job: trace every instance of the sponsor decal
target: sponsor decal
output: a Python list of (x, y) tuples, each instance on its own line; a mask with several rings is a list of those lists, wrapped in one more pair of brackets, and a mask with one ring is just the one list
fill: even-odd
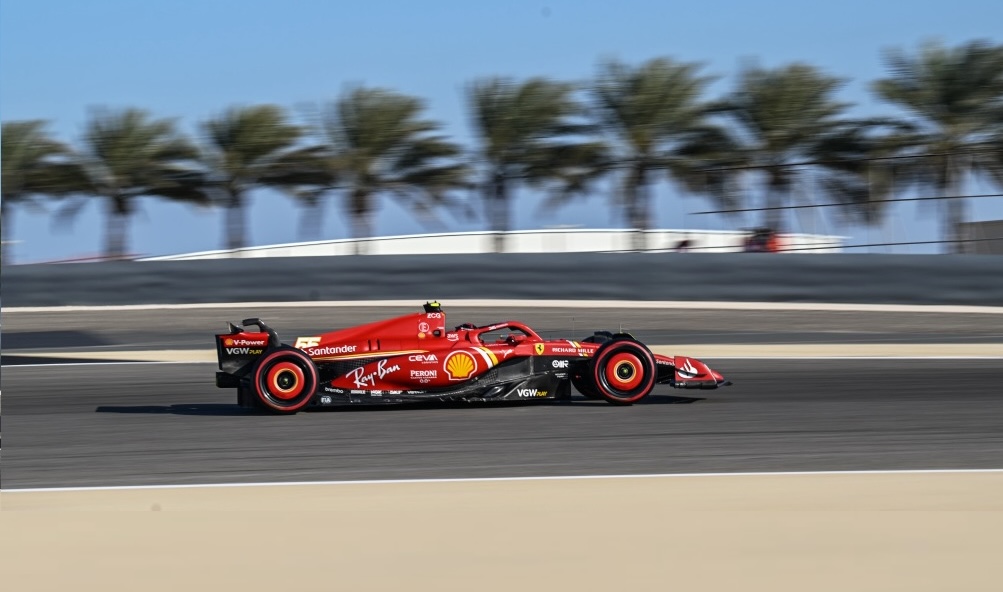
[(263, 353), (264, 349), (256, 349), (245, 347), (226, 347), (225, 351), (227, 355), (259, 355)]
[(553, 368), (561, 368), (565, 369), (569, 367), (569, 360), (553, 360), (552, 365)]
[(516, 389), (519, 397), (524, 398), (530, 398), (545, 397), (548, 395), (548, 391), (544, 390), (533, 389), (527, 388)]
[(697, 369), (692, 366), (691, 362), (687, 359), (682, 367), (676, 369), (678, 373), (681, 378), (691, 378), (695, 377), (700, 373)]
[(432, 312), (434, 313), (429, 313), (426, 315), (428, 319), (442, 319), (443, 317), (443, 313), (439, 312)]
[(224, 346), (229, 347), (261, 347), (266, 346), (267, 340), (261, 339), (225, 338), (224, 342)]
[(424, 333), (426, 333), (430, 331), (430, 327), (428, 323), (423, 321), (418, 324), (418, 328), (419, 332)]
[(659, 359), (657, 359), (655, 364), (672, 366), (673, 365), (671, 362)]
[(542, 355), (544, 352), (545, 348), (545, 344), (541, 343), (537, 343), (536, 345), (535, 343), (535, 351), (536, 355)]
[(369, 391), (369, 394), (374, 397), (382, 397), (384, 391), (380, 390), (372, 390), (374, 391)]
[(382, 379), (386, 376), (400, 369), (399, 365), (388, 366), (387, 360), (380, 360), (377, 364), (377, 368), (369, 373), (365, 373), (365, 367), (360, 367), (353, 370), (346, 375), (346, 378), (351, 379), (358, 388), (365, 388), (375, 386), (375, 381), (377, 378)]
[(432, 380), (437, 379), (437, 370), (412, 370), (410, 374), (411, 379), (423, 384), (429, 384)]
[(567, 347), (553, 346), (551, 349), (551, 353), (560, 354), (567, 354), (576, 355), (580, 356), (587, 357), (591, 355), (590, 351), (586, 349), (582, 349), (575, 347)]
[(311, 357), (320, 356), (328, 356), (355, 353), (358, 347), (354, 345), (341, 345), (339, 346), (334, 346), (312, 347), (303, 350)]
[(477, 371), (477, 363), (475, 358), (470, 353), (463, 351), (451, 352), (445, 359), (444, 368), (448, 376), (449, 380), (465, 380)]
[(298, 337), (294, 345), (294, 347), (301, 349), (316, 347), (321, 342), (321, 338), (317, 336), (312, 336), (310, 337)]
[(453, 341), (454, 342), (459, 340), (459, 336), (458, 333), (447, 333), (445, 338), (449, 341)]
[(332, 402), (332, 397), (328, 395), (322, 395), (320, 398), (320, 403), (323, 404), (331, 404)]
[(487, 364), (487, 368), (491, 368), (498, 363), (497, 357), (492, 350), (485, 347), (478, 347), (477, 350), (482, 356)]
[(423, 332), (421, 332), (417, 334), (418, 339), (424, 339), (426, 336), (427, 335)]
[(403, 394), (403, 391), (399, 390), (390, 390), (388, 391), (384, 391), (389, 395), (399, 395)]
[(348, 392), (343, 389), (338, 388), (330, 386), (325, 386), (323, 390), (326, 392), (330, 393), (339, 394), (345, 394)]
[(514, 349), (504, 349), (506, 350), (502, 350), (499, 352), (501, 355), (503, 360), (513, 353), (514, 353)]
[(438, 363), (438, 357), (434, 354), (416, 354), (408, 357), (409, 361), (422, 363), (427, 364), (434, 363)]

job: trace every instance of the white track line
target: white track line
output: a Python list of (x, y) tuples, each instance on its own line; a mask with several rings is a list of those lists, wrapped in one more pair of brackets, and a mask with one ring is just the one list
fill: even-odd
[[(706, 356), (700, 359), (707, 361), (724, 361), (735, 360), (768, 361), (772, 360), (781, 361), (923, 361), (973, 360), (978, 361), (1003, 360), (1003, 356), (712, 356)], [(57, 367), (64, 366), (70, 367), (79, 366), (120, 366), (182, 364), (214, 364), (218, 362), (206, 360), (158, 361), (141, 360), (137, 361), (108, 361), (29, 364), (13, 364), (0, 366), (4, 369)]]
[(683, 473), (604, 475), (459, 478), (447, 478), (319, 481), (199, 484), (69, 487), (0, 489), (2, 493), (80, 492), (95, 491), (118, 491), (184, 489), (309, 486), (335, 486), (370, 485), (460, 483), (555, 481), (629, 479), (772, 476), (876, 475), (948, 474), (1003, 473), (1003, 468), (987, 469), (949, 469), (802, 471)]
[(145, 365), (195, 364), (217, 364), (216, 361), (203, 360), (159, 361), (139, 360), (141, 361), (106, 361), (84, 362), (59, 362), (35, 364), (9, 364), (0, 366), (2, 369), (31, 368), (58, 367), (64, 366), (68, 367), (83, 366), (122, 366)]
[[(919, 305), (822, 303), (673, 301), (595, 300), (475, 299), (443, 300), (444, 308), (479, 308), (490, 307), (513, 308), (553, 308), (576, 309), (613, 308), (642, 310), (663, 309), (697, 310), (799, 311), (858, 312), (896, 312), (962, 314), (1003, 314), (1003, 306)], [(133, 311), (223, 309), (300, 308), (359, 308), (363, 307), (416, 309), (416, 300), (364, 300), (358, 301), (251, 302), (119, 305), (97, 306), (14, 307), (2, 308), (5, 314), (28, 313), (116, 312)]]

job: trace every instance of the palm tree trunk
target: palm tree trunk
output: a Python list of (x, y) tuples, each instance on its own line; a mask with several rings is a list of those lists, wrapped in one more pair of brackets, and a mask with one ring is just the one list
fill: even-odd
[(306, 241), (319, 240), (321, 233), (323, 213), (323, 202), (318, 199), (312, 203), (308, 203), (303, 206), (298, 234), (301, 241)]
[(631, 246), (632, 250), (639, 251), (647, 251), (647, 237), (646, 233), (650, 227), (650, 193), (647, 181), (647, 172), (643, 165), (638, 165), (629, 173), (626, 190), (627, 194), (627, 207), (628, 223), (632, 229)]
[(948, 157), (945, 184), (946, 193), (940, 193), (954, 198), (947, 200), (946, 207), (945, 227), (943, 231), (944, 237), (948, 242), (945, 249), (948, 253), (961, 254), (966, 253), (968, 249), (967, 243), (961, 242), (968, 238), (965, 232), (963, 224), (967, 221), (967, 203), (965, 199), (956, 196), (962, 195), (961, 188), (961, 176), (960, 167), (957, 167), (955, 157)]
[(766, 200), (766, 210), (763, 217), (763, 226), (779, 233), (782, 229), (783, 221), (783, 212), (782, 208), (787, 200), (787, 195), (790, 189), (789, 183), (783, 178), (778, 171), (771, 172), (767, 187)]
[(11, 234), (12, 226), (12, 209), (9, 207), (4, 208), (0, 203), (0, 266), (4, 267), (13, 263), (12, 254)]
[(241, 194), (236, 191), (231, 191), (227, 199), (224, 218), (226, 242), (226, 249), (235, 253), (246, 246), (245, 227), (245, 214), (244, 201)]
[(127, 251), (127, 232), (129, 212), (125, 200), (121, 198), (112, 198), (110, 202), (107, 217), (105, 259), (112, 260), (124, 259)]
[(368, 250), (368, 246), (365, 240), (370, 237), (372, 233), (369, 203), (370, 197), (369, 193), (363, 189), (355, 189), (351, 195), (350, 211), (351, 223), (351, 230), (352, 238), (355, 239), (354, 246), (354, 254), (359, 255), (367, 254)]
[(506, 179), (500, 172), (495, 174), (492, 180), (488, 202), (489, 208), (489, 220), (491, 229), (493, 233), (493, 251), (497, 253), (504, 252), (506, 245), (506, 235), (510, 229), (510, 215)]

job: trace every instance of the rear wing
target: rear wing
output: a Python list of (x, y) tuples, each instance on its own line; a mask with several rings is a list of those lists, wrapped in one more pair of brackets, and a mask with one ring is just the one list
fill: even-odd
[[(241, 378), (249, 373), (255, 361), (269, 349), (274, 349), (282, 346), (277, 333), (258, 318), (250, 318), (242, 321), (242, 327), (227, 322), (229, 332), (215, 335), (215, 340), (218, 363), (217, 386), (224, 387), (234, 387), (238, 385)], [(245, 329), (249, 326), (254, 327), (255, 331)]]

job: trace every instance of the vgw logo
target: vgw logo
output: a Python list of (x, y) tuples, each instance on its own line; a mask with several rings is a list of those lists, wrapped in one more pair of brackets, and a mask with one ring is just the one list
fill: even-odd
[(543, 390), (534, 389), (526, 388), (521, 389), (517, 389), (517, 393), (519, 397), (526, 398), (546, 397), (549, 391)]
[(231, 355), (259, 355), (264, 351), (261, 349), (255, 349), (244, 347), (233, 347), (231, 348), (225, 348), (226, 354)]

